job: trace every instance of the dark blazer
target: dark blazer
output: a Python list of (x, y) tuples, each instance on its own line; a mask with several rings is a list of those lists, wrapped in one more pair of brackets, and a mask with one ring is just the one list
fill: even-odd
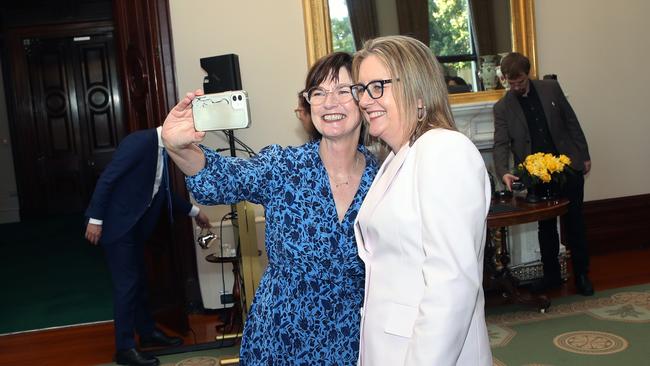
[[(531, 80), (542, 104), (552, 139), (559, 153), (566, 155), (571, 159), (571, 167), (579, 171), (584, 171), (584, 161), (590, 160), (587, 142), (576, 116), (557, 81), (553, 80)], [(515, 93), (508, 91), (494, 106), (495, 129), (494, 134), (494, 160), (496, 172), (499, 178), (509, 172), (510, 151), (513, 155), (515, 166), (523, 161), (531, 152), (531, 140), (526, 119)]]
[[(114, 153), (111, 161), (105, 169), (98, 180), (86, 214), (88, 218), (103, 220), (100, 243), (111, 243), (119, 239), (138, 223), (138, 233), (141, 238), (145, 239), (150, 235), (158, 220), (161, 210), (167, 208), (167, 181), (164, 176), (156, 196), (152, 198), (158, 155), (158, 137), (155, 128), (133, 132), (125, 137)], [(172, 194), (172, 206), (175, 212), (188, 214), (192, 206), (189, 202)]]

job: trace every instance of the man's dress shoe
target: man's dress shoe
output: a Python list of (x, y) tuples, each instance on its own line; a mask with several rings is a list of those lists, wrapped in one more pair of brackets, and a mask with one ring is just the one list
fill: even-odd
[(591, 282), (586, 274), (576, 275), (575, 285), (576, 283), (576, 288), (579, 293), (584, 296), (590, 296), (594, 295), (594, 291), (593, 286)]
[(134, 348), (129, 349), (117, 351), (115, 355), (115, 361), (118, 365), (141, 366), (158, 366), (160, 363), (157, 358), (140, 352)]
[(140, 336), (140, 346), (144, 348), (153, 347), (165, 347), (180, 346), (183, 342), (182, 338), (176, 337), (172, 337), (168, 336), (160, 330), (155, 329), (151, 335), (144, 337)]

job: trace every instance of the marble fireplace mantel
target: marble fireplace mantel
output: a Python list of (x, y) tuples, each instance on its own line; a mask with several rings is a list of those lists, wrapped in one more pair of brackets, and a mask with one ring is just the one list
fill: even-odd
[(479, 150), (491, 149), (493, 146), (494, 120), (493, 113), (493, 106), (497, 101), (481, 102), (464, 104), (452, 105), (452, 111), (458, 130), (472, 140)]

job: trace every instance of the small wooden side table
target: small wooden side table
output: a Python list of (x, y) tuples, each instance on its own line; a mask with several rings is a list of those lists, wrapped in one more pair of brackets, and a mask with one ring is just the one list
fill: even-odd
[(507, 240), (509, 226), (538, 221), (560, 216), (567, 212), (569, 201), (565, 198), (535, 203), (528, 203), (521, 197), (514, 197), (492, 199), (490, 211), (487, 218), (488, 236), (485, 253), (484, 274), (484, 289), (489, 290), (499, 290), (505, 296), (517, 303), (536, 307), (542, 314), (550, 307), (551, 303), (548, 297), (544, 295), (536, 296), (521, 294), (517, 289), (518, 281), (509, 269), (510, 257)]

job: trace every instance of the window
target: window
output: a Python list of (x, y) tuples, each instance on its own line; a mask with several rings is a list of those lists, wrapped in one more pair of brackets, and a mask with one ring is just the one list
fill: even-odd
[[(425, 38), (428, 33), (428, 44), (445, 69), (448, 83), (454, 85), (449, 92), (475, 91), (480, 90), (477, 75), (479, 60), (474, 43), (473, 30), (469, 7), (469, 0), (421, 0), (422, 9), (426, 5), (428, 16), (428, 31), (424, 29)], [(329, 0), (329, 5), (333, 46), (334, 51), (355, 52), (355, 35), (352, 28), (346, 0)], [(364, 19), (365, 25), (373, 21), (377, 36), (399, 33), (399, 29), (406, 28), (399, 25), (397, 5), (404, 2), (392, 0), (354, 0), (358, 1), (366, 1), (376, 13), (376, 19)], [(420, 11), (417, 15), (419, 18), (423, 11)]]
[[(429, 46), (437, 56), (445, 69), (448, 84), (453, 83), (454, 87), (450, 87), (450, 91), (477, 91), (476, 87), (470, 87), (477, 84), (475, 78), (478, 60), (473, 41), (468, 5), (468, 0), (428, 0), (429, 20)], [(470, 85), (464, 88), (463, 84)]]
[(329, 0), (330, 17), (333, 48), (334, 51), (342, 51), (350, 53), (354, 53), (356, 51), (349, 14), (346, 3), (346, 0)]

